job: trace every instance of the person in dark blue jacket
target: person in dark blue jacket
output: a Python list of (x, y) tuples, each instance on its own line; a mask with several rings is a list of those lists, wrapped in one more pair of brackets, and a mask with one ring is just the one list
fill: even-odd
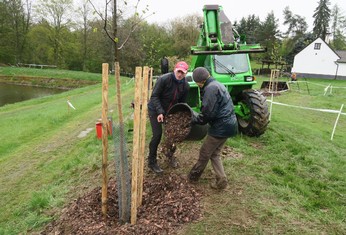
[[(152, 137), (149, 146), (149, 150), (148, 163), (149, 169), (158, 174), (161, 174), (163, 171), (157, 163), (157, 150), (161, 140), (162, 134), (162, 123), (164, 122), (164, 118), (168, 110), (174, 105), (178, 103), (185, 103), (187, 98), (188, 92), (190, 87), (185, 77), (188, 70), (188, 66), (186, 62), (181, 61), (176, 64), (173, 72), (167, 73), (158, 78), (154, 86), (148, 105), (148, 112), (152, 130)], [(169, 162), (172, 167), (177, 167), (177, 163), (175, 157), (172, 156), (175, 150), (175, 146), (172, 146), (172, 149), (165, 155), (169, 158)]]
[(212, 182), (210, 186), (216, 189), (223, 189), (227, 187), (228, 183), (220, 155), (220, 152), (228, 138), (237, 135), (238, 131), (238, 126), (233, 103), (229, 93), (224, 85), (214, 79), (206, 68), (202, 67), (198, 67), (193, 72), (193, 80), (196, 82), (200, 89), (202, 106), (199, 114), (193, 118), (192, 123), (197, 124), (204, 125), (208, 123), (209, 125), (208, 133), (200, 149), (198, 161), (191, 170), (188, 176), (190, 182), (197, 182), (202, 174), (210, 159), (216, 178), (215, 182)]

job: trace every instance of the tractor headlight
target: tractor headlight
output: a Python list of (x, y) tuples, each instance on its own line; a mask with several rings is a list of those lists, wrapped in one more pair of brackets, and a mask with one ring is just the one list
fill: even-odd
[(247, 82), (251, 82), (255, 80), (255, 77), (253, 76), (245, 76), (245, 81)]

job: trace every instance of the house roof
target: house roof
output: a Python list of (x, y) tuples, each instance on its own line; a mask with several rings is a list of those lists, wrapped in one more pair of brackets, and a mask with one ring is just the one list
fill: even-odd
[(337, 50), (339, 51), (335, 51), (340, 58), (340, 59), (337, 60), (337, 62), (342, 63), (346, 63), (346, 51), (344, 50), (340, 51), (342, 50)]

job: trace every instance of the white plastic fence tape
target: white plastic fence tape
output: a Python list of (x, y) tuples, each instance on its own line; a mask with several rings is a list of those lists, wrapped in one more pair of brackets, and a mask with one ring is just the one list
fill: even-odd
[(266, 101), (271, 103), (270, 108), (270, 113), (269, 120), (271, 120), (271, 116), (273, 112), (272, 105), (274, 104), (289, 107), (302, 109), (309, 110), (324, 112), (329, 113), (337, 113), (338, 115), (336, 120), (334, 126), (331, 137), (331, 140), (333, 140), (333, 138), (337, 124), (339, 120), (340, 115), (346, 115), (346, 113), (342, 113), (342, 111), (344, 104), (342, 104), (340, 110), (321, 109), (319, 109), (307, 107), (292, 105), (276, 102), (273, 101), (273, 93), (271, 99)]

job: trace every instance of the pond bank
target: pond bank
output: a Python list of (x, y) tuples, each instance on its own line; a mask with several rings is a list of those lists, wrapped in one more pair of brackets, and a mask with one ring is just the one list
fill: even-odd
[(0, 83), (12, 84), (16, 85), (35, 86), (37, 87), (52, 88), (68, 90), (87, 86), (96, 84), (101, 82), (96, 81), (84, 80), (80, 80), (65, 78), (54, 78), (44, 77), (22, 76), (17, 76), (0, 75)]

